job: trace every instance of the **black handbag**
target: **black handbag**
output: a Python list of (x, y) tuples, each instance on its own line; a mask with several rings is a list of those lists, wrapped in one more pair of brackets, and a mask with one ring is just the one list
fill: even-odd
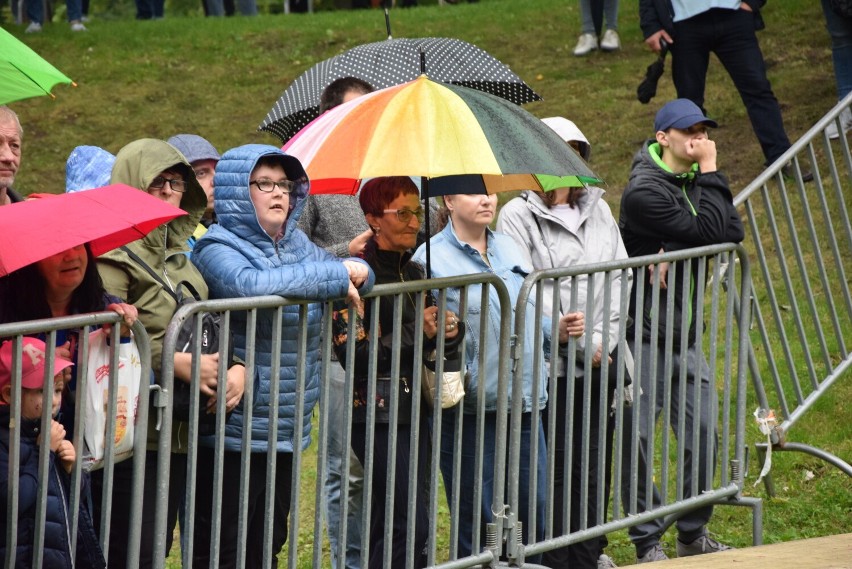
[[(127, 247), (121, 246), (122, 250), (160, 284), (164, 290), (174, 298), (178, 309), (183, 305), (201, 300), (199, 293), (189, 282), (182, 281), (176, 286), (177, 292), (173, 291), (159, 276), (151, 267)], [(201, 327), (201, 354), (213, 354), (219, 352), (219, 326), (220, 318), (219, 314), (209, 313), (203, 313)], [(186, 422), (190, 420), (190, 407), (191, 387), (189, 383), (176, 379), (173, 383), (173, 407), (172, 416), (174, 420)], [(194, 317), (184, 322), (176, 341), (176, 351), (186, 353), (191, 352), (194, 345)], [(211, 426), (215, 426), (216, 415), (205, 412), (209, 398), (206, 394), (199, 394), (199, 425), (203, 434), (209, 434)], [(233, 355), (233, 344), (228, 347), (227, 361), (231, 362)], [(189, 292), (188, 296), (184, 295), (183, 290)]]

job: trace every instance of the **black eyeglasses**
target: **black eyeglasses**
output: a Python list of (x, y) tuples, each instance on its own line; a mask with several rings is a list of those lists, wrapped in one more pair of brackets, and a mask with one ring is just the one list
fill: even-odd
[(295, 182), (287, 180), (277, 181), (266, 179), (257, 180), (251, 181), (250, 184), (256, 186), (261, 191), (266, 193), (271, 192), (277, 187), (285, 194), (290, 194), (295, 186)]
[(407, 208), (400, 209), (386, 209), (382, 211), (386, 214), (389, 213), (395, 213), (398, 219), (402, 223), (409, 223), (413, 215), (417, 217), (418, 221), (422, 222), (424, 217), (424, 211), (421, 207), (415, 210), (411, 210)]
[(170, 179), (162, 176), (158, 176), (153, 179), (149, 185), (149, 189), (154, 189), (158, 190), (163, 189), (167, 182), (170, 186), (171, 190), (175, 192), (182, 193), (186, 191), (186, 186), (187, 182), (179, 179)]

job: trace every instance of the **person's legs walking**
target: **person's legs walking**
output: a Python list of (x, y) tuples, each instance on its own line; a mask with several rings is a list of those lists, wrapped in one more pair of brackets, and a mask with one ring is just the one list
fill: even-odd
[[(821, 0), (827, 28), (832, 41), (832, 60), (839, 101), (852, 91), (852, 19), (843, 18), (832, 9), (828, 0)], [(848, 107), (840, 116), (841, 128), (844, 132), (852, 130), (852, 111)], [(831, 139), (838, 138), (839, 134), (837, 123), (833, 123), (826, 129)]]

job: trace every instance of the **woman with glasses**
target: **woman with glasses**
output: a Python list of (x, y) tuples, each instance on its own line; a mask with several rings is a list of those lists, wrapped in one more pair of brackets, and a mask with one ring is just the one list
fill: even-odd
[[(236, 567), (238, 555), (245, 553), (247, 568), (263, 566), (267, 492), (273, 504), (271, 554), (273, 558), (285, 544), (290, 506), (293, 456), (296, 444), (304, 451), (310, 443), (311, 416), (319, 396), (321, 364), (319, 354), (322, 320), (322, 304), (311, 303), (303, 320), (298, 305), (284, 307), (281, 323), (276, 327), (276, 310), (259, 310), (254, 332), (253, 398), (237, 406), (227, 419), (224, 434), (223, 493), (213, 496), (215, 436), (200, 436), (193, 566), (208, 567), (211, 540), (220, 547), (220, 567)], [(205, 278), (213, 298), (248, 297), (270, 295), (319, 301), (343, 298), (355, 302), (372, 287), (373, 275), (366, 263), (359, 259), (339, 259), (310, 242), (297, 224), (309, 190), (308, 178), (299, 160), (272, 146), (252, 144), (228, 150), (218, 163), (214, 180), (216, 195), (214, 207), (218, 221), (196, 244), (191, 258)], [(247, 359), (247, 312), (233, 312), (230, 321), (236, 357)], [(248, 494), (247, 542), (239, 542), (242, 466), (246, 461), (250, 468), (245, 488)], [(270, 409), (277, 406), (277, 436), (273, 442), (276, 452), (269, 455)], [(212, 536), (214, 502), (221, 504), (220, 534)], [(303, 396), (304, 421), (297, 432), (297, 393)], [(305, 354), (297, 353), (301, 327), (307, 327)], [(275, 480), (266, 480), (269, 461), (275, 461)], [(250, 429), (250, 445), (243, 447), (243, 432)], [(277, 384), (277, 400), (272, 399), (272, 387)], [(251, 411), (250, 423), (245, 416), (248, 407)], [(304, 384), (300, 383), (299, 373), (304, 371)]]
[[(413, 516), (414, 538), (414, 567), (425, 567), (424, 547), (428, 536), (428, 477), (429, 433), (425, 407), (419, 415), (416, 472), (410, 472), (411, 440), (413, 413), (413, 370), (423, 364), (422, 356), (431, 352), (436, 345), (438, 307), (429, 305), (419, 315), (416, 308), (416, 294), (402, 294), (399, 373), (393, 374), (393, 336), (397, 320), (392, 297), (382, 298), (380, 303), (368, 302), (354, 312), (356, 335), (354, 365), (353, 419), (351, 445), (362, 464), (366, 464), (368, 389), (369, 368), (375, 350), (377, 370), (375, 388), (376, 393), (370, 514), (370, 554), (367, 566), (372, 569), (405, 567), (407, 528)], [(363, 256), (375, 273), (377, 284), (397, 283), (424, 279), (423, 267), (410, 260), (423, 218), (419, 190), (409, 177), (385, 177), (371, 179), (360, 190), (359, 201), (372, 234), (364, 249)], [(334, 343), (338, 359), (344, 366), (347, 360), (348, 319), (351, 313), (341, 305), (334, 315)], [(451, 358), (458, 345), (461, 324), (455, 313), (447, 311), (445, 322), (445, 358)], [(391, 382), (398, 382), (397, 425), (391, 425)], [(423, 353), (415, 351), (417, 321), (422, 319)], [(388, 488), (387, 469), (391, 460), (395, 465), (394, 487)], [(393, 512), (385, 512), (385, 499), (392, 491), (394, 498)], [(392, 540), (391, 559), (384, 560), (385, 539)], [(396, 454), (389, 455), (390, 432), (396, 436)], [(408, 488), (411, 478), (416, 478), (416, 496), (410, 497)], [(378, 338), (370, 335), (374, 319), (378, 319)]]
[[(177, 308), (175, 296), (189, 294), (181, 283), (189, 283), (204, 300), (207, 296), (207, 287), (202, 277), (187, 257), (187, 241), (205, 210), (207, 199), (190, 166), (179, 151), (162, 140), (140, 139), (128, 144), (117, 153), (110, 183), (121, 183), (140, 189), (189, 213), (157, 228), (143, 238), (99, 257), (96, 262), (106, 291), (134, 305), (149, 336), (152, 368), (156, 381), (160, 381), (163, 345), (166, 328)], [(110, 567), (124, 567), (126, 562), (132, 480), (132, 461), (124, 461), (115, 466), (109, 552)], [(154, 538), (154, 512), (157, 493), (156, 481), (158, 433), (155, 420), (149, 420), (142, 527), (139, 567), (151, 566)], [(166, 554), (170, 549), (178, 512), (185, 490), (186, 454), (188, 442), (186, 423), (174, 423), (172, 431), (172, 447), (166, 535), (167, 545)], [(218, 354), (201, 355), (200, 372), (201, 392), (214, 401), (217, 390)], [(228, 409), (233, 408), (242, 396), (245, 366), (228, 362), (227, 384), (224, 390)], [(176, 353), (174, 357), (174, 381), (191, 382), (192, 355), (187, 353)], [(103, 483), (100, 470), (93, 478), (96, 517), (101, 517), (99, 485)]]
[[(499, 338), (502, 322), (500, 299), (495, 289), (490, 286), (488, 309), (483, 313), (481, 285), (470, 286), (467, 294), (468, 332), (470, 338), (465, 347), (466, 366), (471, 378), (463, 406), (445, 410), (442, 415), (440, 464), (449, 503), (459, 502), (457, 557), (461, 558), (479, 552), (485, 544), (485, 527), (493, 520), (494, 468), (496, 458), (498, 378), (499, 361), (508, 355), (499, 352)], [(458, 195), (444, 196), (448, 222), (445, 228), (431, 240), (431, 270), (433, 278), (480, 273), (494, 273), (505, 282), (512, 304), (511, 315), (525, 277), (532, 269), (511, 237), (491, 231), (489, 227), (496, 215), (497, 195)], [(519, 496), (517, 519), (523, 523), (523, 542), (530, 543), (528, 536), (530, 504), (535, 505), (536, 542), (544, 536), (546, 454), (543, 428), (538, 411), (544, 409), (547, 399), (544, 357), (537, 376), (534, 372), (534, 308), (530, 307), (526, 323), (522, 377), (523, 386), (520, 471), (507, 473), (507, 481), (517, 477)], [(565, 316), (559, 327), (560, 334), (582, 335), (583, 313), (572, 313)], [(455, 289), (448, 292), (448, 308), (459, 310), (460, 291)], [(478, 408), (484, 407), (484, 438), (478, 441)], [(482, 479), (476, 481), (477, 449), (482, 446)], [(533, 437), (538, 440), (538, 462), (532, 462), (531, 447)], [(420, 246), (413, 259), (420, 262), (425, 261), (425, 246)], [(479, 511), (478, 543), (474, 543), (473, 532)], [(460, 484), (459, 496), (452, 495), (457, 476)], [(479, 504), (474, 502), (478, 484), (482, 484)], [(457, 447), (458, 429), (462, 429), (461, 444)], [(533, 391), (533, 381), (538, 381), (536, 397)], [(484, 352), (484, 367), (480, 367), (480, 356)], [(530, 488), (534, 473), (538, 484)], [(484, 402), (478, 398), (481, 383)], [(543, 326), (545, 334), (549, 334), (550, 324)], [(456, 464), (456, 454), (460, 454), (460, 464)], [(510, 387), (509, 406), (512, 401)], [(480, 339), (484, 332), (484, 344)]]

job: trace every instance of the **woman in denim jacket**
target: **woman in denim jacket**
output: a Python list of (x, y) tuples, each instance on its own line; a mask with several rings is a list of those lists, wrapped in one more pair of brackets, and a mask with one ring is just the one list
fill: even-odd
[[(458, 407), (444, 411), (441, 435), (441, 466), (449, 503), (453, 503), (454, 458), (457, 427), (462, 427), (461, 447), (458, 535), (457, 557), (469, 556), (474, 550), (473, 533), (476, 509), (479, 509), (479, 544), (474, 548), (477, 553), (484, 544), (485, 525), (492, 521), (493, 479), (496, 450), (497, 406), (497, 373), (501, 358), (509, 356), (498, 352), (501, 323), (500, 301), (495, 288), (490, 288), (487, 314), (482, 314), (480, 285), (468, 288), (467, 302), (465, 359), (470, 378), (462, 412), (457, 420)], [(452, 195), (444, 198), (449, 220), (445, 228), (431, 240), (431, 271), (434, 278), (481, 273), (494, 273), (504, 281), (513, 304), (517, 299), (524, 279), (531, 270), (512, 237), (492, 232), (488, 227), (496, 215), (497, 197), (492, 195)], [(544, 409), (547, 399), (546, 376), (543, 356), (538, 374), (534, 374), (534, 318), (526, 319), (525, 342), (522, 348), (525, 365), (522, 374), (523, 387), (520, 471), (510, 475), (518, 477), (519, 491), (518, 520), (523, 522), (523, 543), (530, 543), (527, 533), (530, 501), (535, 503), (536, 541), (543, 539), (546, 460), (544, 434), (539, 412)], [(477, 421), (479, 382), (484, 382), (484, 428), (481, 502), (474, 504)], [(562, 336), (583, 334), (583, 313), (572, 313), (563, 317), (559, 329)], [(539, 451), (534, 466), (536, 470), (536, 488), (530, 489), (531, 469), (530, 445), (533, 437), (537, 438)], [(459, 313), (460, 292), (457, 288), (447, 293), (447, 309)], [(425, 264), (425, 247), (421, 245), (413, 259)], [(485, 351), (484, 370), (479, 367), (480, 351)], [(485, 344), (480, 346), (483, 325)], [(509, 407), (512, 405), (510, 388)], [(548, 324), (543, 327), (549, 332)]]

